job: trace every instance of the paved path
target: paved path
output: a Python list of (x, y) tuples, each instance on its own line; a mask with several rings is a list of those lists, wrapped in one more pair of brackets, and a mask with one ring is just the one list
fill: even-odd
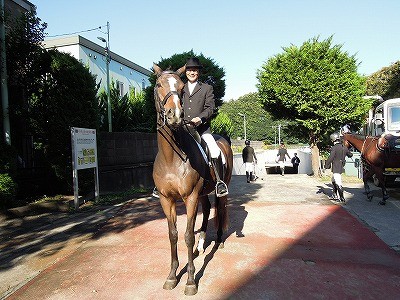
[[(377, 197), (371, 202), (365, 201), (361, 184), (346, 184), (347, 206), (334, 205), (325, 194), (330, 190), (329, 186), (305, 175), (268, 175), (248, 185), (243, 176), (235, 176), (231, 184), (229, 205), (230, 227), (224, 249), (215, 249), (213, 240), (215, 232), (210, 221), (206, 252), (195, 260), (196, 276), (200, 291), (190, 299), (341, 299), (345, 298), (374, 299), (396, 299), (400, 293), (400, 256), (398, 252), (400, 241), (398, 231), (400, 219), (399, 201), (394, 198), (385, 206), (379, 206)], [(30, 242), (17, 234), (8, 243), (8, 248), (0, 248), (7, 256), (1, 258), (0, 286), (3, 295), (9, 295), (8, 299), (184, 299), (186, 252), (183, 236), (185, 225), (185, 216), (181, 205), (178, 218), (180, 270), (181, 279), (174, 291), (166, 291), (161, 288), (169, 270), (169, 247), (166, 222), (157, 201), (150, 198), (141, 198), (127, 203), (120, 207), (113, 207), (102, 210), (97, 214), (75, 214), (73, 218), (67, 215), (37, 229), (30, 237)], [(14, 283), (6, 280), (13, 277)], [(20, 277), (25, 270), (26, 276)]]

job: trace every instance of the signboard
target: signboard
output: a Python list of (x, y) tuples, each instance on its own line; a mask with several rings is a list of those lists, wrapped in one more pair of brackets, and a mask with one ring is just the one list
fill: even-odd
[(75, 209), (79, 209), (78, 178), (78, 170), (90, 168), (94, 168), (95, 190), (95, 197), (97, 201), (99, 195), (98, 174), (97, 146), (96, 134), (96, 130), (94, 129), (71, 127), (71, 137), (72, 159), (73, 174), (74, 192), (74, 197)]
[(77, 170), (89, 168), (97, 168), (97, 152), (96, 131), (95, 129), (77, 128), (73, 127), (71, 130), (73, 150), (74, 163)]

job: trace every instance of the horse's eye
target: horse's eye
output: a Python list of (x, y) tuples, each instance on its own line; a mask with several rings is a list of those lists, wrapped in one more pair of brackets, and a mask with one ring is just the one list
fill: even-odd
[(157, 88), (160, 88), (162, 86), (160, 85), (162, 84), (158, 83), (156, 84)]

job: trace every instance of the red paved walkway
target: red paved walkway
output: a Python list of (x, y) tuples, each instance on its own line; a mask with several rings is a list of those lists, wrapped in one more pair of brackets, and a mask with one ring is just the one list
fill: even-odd
[[(198, 294), (189, 298), (194, 299), (384, 299), (400, 299), (400, 257), (356, 219), (339, 206), (310, 203), (276, 203), (257, 201), (232, 201), (229, 208), (231, 223), (224, 249), (213, 249), (214, 242), (207, 243), (206, 253), (195, 260), (197, 281), (199, 286)], [(166, 222), (157, 201), (144, 199), (128, 203), (117, 217), (113, 219), (92, 239), (83, 244), (76, 252), (50, 267), (8, 298), (10, 299), (184, 299), (186, 253), (183, 236), (185, 228), (185, 215), (178, 216), (180, 269), (182, 277), (175, 290), (167, 291), (161, 289), (169, 270), (169, 245)], [(214, 239), (214, 223), (210, 222), (208, 240)]]

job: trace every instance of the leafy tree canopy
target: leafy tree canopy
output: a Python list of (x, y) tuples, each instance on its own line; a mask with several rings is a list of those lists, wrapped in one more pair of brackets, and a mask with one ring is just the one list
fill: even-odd
[(283, 52), (269, 59), (257, 73), (259, 95), (264, 106), (275, 118), (286, 119), (297, 123), (296, 131), (305, 138), (310, 137), (310, 143), (314, 144), (322, 137), (326, 137), (345, 123), (351, 123), (357, 126), (361, 123), (372, 102), (361, 98), (365, 95), (365, 78), (357, 74), (357, 63), (354, 56), (350, 56), (341, 50), (341, 45), (332, 45), (332, 36), (325, 40), (319, 41), (318, 37), (308, 40), (299, 47), (293, 45), (283, 48)]
[(46, 23), (42, 22), (40, 18), (37, 18), (35, 12), (28, 12), (16, 18), (10, 16), (6, 16), (6, 24), (7, 28), (6, 35), (7, 68), (8, 76), (8, 84), (12, 86), (24, 86), (24, 89), (29, 89), (40, 76), (40, 66), (38, 65), (42, 58), (44, 50), (39, 44), (44, 40), (44, 31), (47, 27)]
[(257, 93), (250, 93), (240, 97), (236, 100), (232, 100), (223, 104), (219, 109), (219, 114), (223, 113), (227, 115), (231, 121), (232, 127), (231, 137), (236, 138), (244, 138), (244, 114), (246, 119), (246, 137), (251, 140), (260, 140), (270, 144), (277, 143), (278, 133), (278, 126), (281, 125), (281, 136), (287, 143), (301, 143), (291, 131), (291, 127), (289, 121), (278, 119), (274, 119), (272, 115), (268, 112), (266, 112)]
[(42, 70), (46, 71), (36, 93), (29, 95), (28, 107), (24, 105), (16, 107), (16, 113), (28, 121), (27, 126), (34, 139), (36, 151), (42, 153), (44, 160), (51, 168), (59, 181), (57, 186), (58, 192), (64, 192), (72, 187), (71, 168), (70, 127), (97, 128), (98, 106), (96, 80), (87, 68), (71, 55), (54, 50), (49, 50), (46, 54), (50, 57), (43, 61)]
[(385, 67), (378, 71), (372, 74), (367, 78), (366, 85), (366, 95), (380, 95), (385, 100), (400, 97), (400, 60), (387, 67)]

